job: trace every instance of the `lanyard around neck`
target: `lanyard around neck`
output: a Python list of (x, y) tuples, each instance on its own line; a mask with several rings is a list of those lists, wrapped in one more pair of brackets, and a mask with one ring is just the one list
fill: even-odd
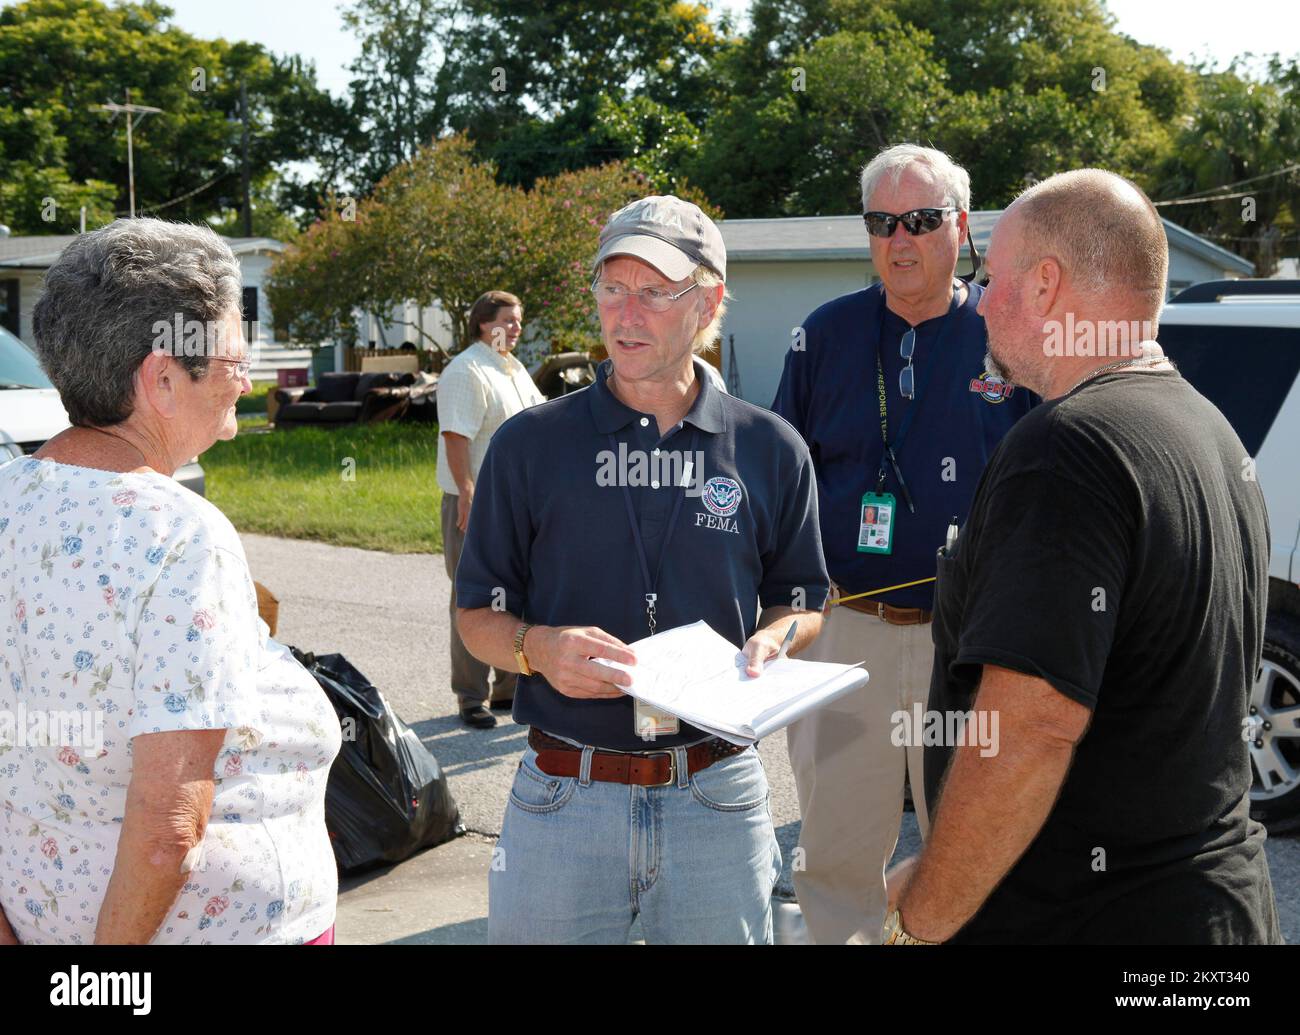
[(876, 340), (877, 383), (882, 445), (882, 454), (878, 475), (877, 492), (883, 489), (889, 467), (893, 469), (910, 512), (915, 509), (901, 471), (897, 456), (905, 440), (920, 400), (933, 374), (943, 338), (949, 324), (949, 317), (959, 309), (959, 289), (954, 289), (949, 308), (943, 319), (920, 378), (916, 383), (916, 389), (892, 443), (888, 433), (887, 394), (883, 371), (882, 355), (884, 325), (887, 306), (882, 288)]
[[(691, 477), (684, 477), (685, 484), (677, 495), (668, 521), (653, 580), (651, 576), (648, 559), (626, 478), (620, 478), (625, 507), (645, 586), (646, 617), (650, 635), (654, 635), (656, 628), (657, 585), (669, 547), (672, 535), (691, 481)], [(694, 428), (687, 453), (688, 463), (694, 456), (699, 434), (698, 429)], [(617, 454), (619, 444), (612, 433), (608, 437), (613, 452)]]

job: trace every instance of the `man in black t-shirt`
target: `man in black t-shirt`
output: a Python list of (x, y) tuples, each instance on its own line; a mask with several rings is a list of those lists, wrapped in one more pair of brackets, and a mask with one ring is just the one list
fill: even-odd
[(1246, 451), (1224, 417), (1166, 362), (1153, 339), (1167, 274), (1167, 243), (1158, 214), (1140, 189), (1114, 174), (1084, 170), (1052, 177), (1022, 195), (996, 226), (988, 255), (989, 287), (981, 304), (995, 366), (1045, 399), (1008, 434), (985, 469), (965, 528), (940, 557), (934, 621), (935, 659), (926, 728), (926, 796), (933, 824), (923, 855), (891, 876), (886, 941), (1137, 943), (1281, 943), (1261, 827), (1249, 819), (1248, 695), (1260, 658), (1266, 609), (1268, 532), (1264, 501)]

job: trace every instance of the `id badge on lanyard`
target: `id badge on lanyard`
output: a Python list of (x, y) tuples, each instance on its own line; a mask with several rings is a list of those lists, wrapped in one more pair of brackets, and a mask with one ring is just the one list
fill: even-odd
[[(682, 485), (669, 520), (654, 581), (651, 581), (648, 561), (631, 499), (631, 493), (625, 483), (622, 487), (628, 518), (647, 590), (644, 596), (647, 625), (650, 636), (654, 635), (657, 623), (656, 603), (658, 578), (687, 489), (691, 483), (691, 465), (689, 460), (683, 472)], [(672, 736), (680, 733), (680, 721), (677, 716), (657, 709), (634, 698), (634, 734), (649, 742), (659, 736)], [(698, 432), (692, 435), (688, 456), (693, 456), (698, 436)], [(617, 453), (617, 441), (610, 435), (611, 448)]]
[(893, 493), (877, 493), (869, 492), (864, 494), (861, 501), (860, 518), (857, 547), (859, 553), (891, 554), (896, 508), (896, 501)]
[[(659, 710), (639, 699), (634, 699), (634, 733), (645, 741), (652, 741), (658, 736), (668, 736), (677, 735), (680, 730), (680, 722), (676, 716)], [(651, 635), (654, 635), (656, 593), (646, 593), (646, 613)]]
[[(856, 549), (860, 553), (891, 554), (899, 513), (895, 495), (883, 491), (891, 468), (909, 513), (915, 513), (915, 506), (902, 473), (897, 454), (905, 439), (921, 395), (932, 374), (948, 322), (946, 316), (930, 349), (930, 357), (911, 397), (911, 405), (900, 424), (895, 440), (891, 443), (888, 432), (887, 396), (880, 351), (884, 325), (885, 303), (882, 293), (879, 325), (877, 331), (876, 358), (878, 399), (882, 454), (875, 491), (865, 493), (861, 499)], [(958, 309), (959, 295), (954, 292), (947, 315)]]

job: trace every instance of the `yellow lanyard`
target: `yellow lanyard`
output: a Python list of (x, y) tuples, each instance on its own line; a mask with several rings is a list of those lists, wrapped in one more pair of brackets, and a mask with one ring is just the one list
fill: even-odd
[(832, 606), (863, 597), (876, 595), (894, 590), (920, 585), (936, 581), (937, 576), (935, 576), (873, 590), (838, 598), (832, 601)]

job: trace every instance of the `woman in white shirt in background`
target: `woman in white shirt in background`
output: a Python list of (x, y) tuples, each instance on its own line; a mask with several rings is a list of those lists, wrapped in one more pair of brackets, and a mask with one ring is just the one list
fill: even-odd
[[(496, 290), (483, 293), (470, 309), (468, 328), (469, 346), (455, 356), (439, 376), (437, 395), (439, 430), (437, 477), (443, 495), (441, 513), (445, 568), (452, 585), (450, 603), (451, 681), (463, 722), (475, 728), (493, 728), (497, 721), (484, 706), (489, 700), (495, 709), (511, 707), (517, 673), (496, 671), (470, 654), (461, 640), (456, 624), (455, 576), (470, 515), (475, 484), (492, 435), (506, 420), (527, 408), (545, 401), (524, 365), (512, 355), (522, 333), (523, 306), (514, 294)], [(489, 671), (495, 676), (489, 689)]]

